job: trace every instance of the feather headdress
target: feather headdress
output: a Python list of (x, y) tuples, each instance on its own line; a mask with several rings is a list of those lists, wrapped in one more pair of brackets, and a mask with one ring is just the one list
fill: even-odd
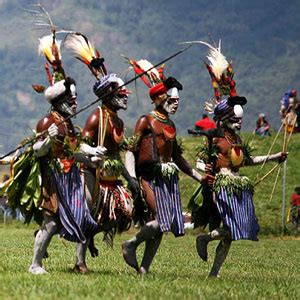
[[(46, 35), (40, 38), (39, 39), (38, 50), (38, 54), (44, 56), (47, 61), (45, 64), (45, 68), (50, 86), (61, 80), (65, 78), (65, 73), (62, 65), (61, 54), (61, 41), (56, 39), (56, 27), (51, 19), (50, 15), (42, 4), (38, 2), (35, 6), (37, 7), (37, 10), (27, 10), (34, 18), (34, 25), (45, 28), (46, 27), (50, 28), (51, 33), (50, 35)], [(46, 89), (41, 85), (32, 85), (35, 90), (40, 93)], [(49, 63), (53, 70), (53, 74), (50, 73)], [(58, 32), (66, 32), (64, 29)]]
[(64, 42), (64, 46), (68, 49), (74, 54), (76, 58), (88, 66), (92, 73), (98, 80), (100, 76), (108, 75), (107, 74), (106, 68), (104, 64), (104, 59), (101, 55), (99, 51), (95, 48), (92, 42), (88, 40), (86, 36), (80, 33), (71, 33), (66, 36)]
[(51, 66), (53, 69), (53, 73), (51, 77), (49, 66), (46, 62), (45, 67), (50, 85), (52, 85), (56, 82), (61, 80), (65, 78), (65, 73), (62, 65), (61, 56), (60, 45), (61, 47), (61, 42), (60, 40), (56, 40), (55, 33), (54, 31), (51, 35), (48, 35), (43, 37), (39, 39), (39, 43), (38, 50), (39, 55), (44, 55), (48, 62)]
[(209, 48), (207, 58), (209, 63), (205, 62), (206, 67), (209, 73), (211, 78), (214, 91), (214, 98), (211, 99), (205, 102), (205, 110), (210, 113), (214, 113), (214, 118), (217, 120), (222, 120), (230, 117), (233, 113), (235, 105), (244, 106), (247, 102), (246, 97), (239, 96), (237, 95), (235, 86), (237, 85), (233, 79), (234, 73), (231, 64), (227, 60), (225, 56), (221, 52), (221, 40), (219, 40), (218, 46), (215, 47), (208, 43), (203, 41), (197, 41), (185, 42), (181, 44), (201, 44), (206, 46)]
[(141, 78), (144, 83), (150, 88), (159, 83), (164, 79), (163, 70), (164, 72), (164, 65), (163, 65), (158, 69), (154, 68), (154, 66), (148, 60), (142, 59), (138, 61), (133, 60), (127, 58), (135, 73), (138, 75), (142, 74), (143, 72), (147, 72)]
[(159, 97), (159, 96), (167, 94), (168, 90), (175, 88), (178, 90), (182, 90), (182, 86), (175, 78), (171, 77), (166, 78), (164, 75), (164, 69), (165, 65), (163, 63), (157, 70), (147, 59), (142, 59), (138, 61), (133, 60), (124, 56), (132, 67), (134, 71), (137, 75), (145, 74), (140, 77), (144, 83), (148, 86), (149, 90), (149, 94), (152, 101), (157, 103), (163, 101), (164, 97)]
[(208, 47), (209, 49), (207, 57), (209, 64), (205, 62), (206, 67), (208, 70), (211, 77), (212, 83), (214, 89), (215, 99), (219, 102), (222, 96), (236, 97), (235, 82), (233, 79), (234, 73), (231, 64), (227, 60), (225, 56), (221, 52), (221, 40), (219, 40), (218, 46), (215, 47), (208, 43), (203, 41), (195, 41), (185, 42), (181, 44), (202, 44)]

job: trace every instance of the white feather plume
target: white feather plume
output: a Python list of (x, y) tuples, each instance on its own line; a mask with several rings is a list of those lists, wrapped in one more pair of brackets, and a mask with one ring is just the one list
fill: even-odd
[(156, 82), (161, 79), (158, 71), (155, 67), (154, 69), (153, 66), (148, 60), (142, 59), (138, 61), (136, 63), (139, 67), (145, 71), (149, 71), (147, 70), (151, 69), (147, 74), (151, 79), (152, 81)]
[(80, 34), (68, 34), (64, 42), (64, 46), (68, 49), (72, 51), (78, 58), (87, 63), (91, 62), (92, 59), (97, 57), (97, 56), (93, 43), (88, 40), (87, 38)]
[(222, 73), (226, 70), (229, 65), (229, 64), (226, 58), (221, 52), (221, 40), (220, 38), (218, 47), (215, 47), (208, 43), (203, 41), (194, 41), (184, 42), (180, 44), (202, 44), (208, 47), (209, 51), (207, 57), (210, 63), (210, 66), (217, 79), (220, 79)]
[[(53, 34), (49, 34), (51, 35), (42, 36), (44, 37), (40, 38), (39, 39), (38, 54), (41, 55), (45, 55), (47, 59), (51, 62), (55, 61), (55, 58), (52, 51), (53, 39)], [(55, 38), (55, 44), (56, 44), (59, 56), (59, 59), (61, 59), (60, 48), (61, 44), (61, 40), (56, 40)]]
[(218, 103), (218, 101), (217, 100), (213, 98), (214, 99), (212, 99), (205, 101), (204, 109), (210, 114), (214, 113), (214, 110)]

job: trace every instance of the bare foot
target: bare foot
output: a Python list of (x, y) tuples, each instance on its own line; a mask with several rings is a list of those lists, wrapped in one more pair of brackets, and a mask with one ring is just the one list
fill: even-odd
[(137, 263), (136, 252), (136, 247), (132, 245), (131, 244), (129, 241), (125, 241), (122, 245), (122, 249), (123, 257), (126, 263), (133, 268), (138, 272), (139, 272), (138, 261)]

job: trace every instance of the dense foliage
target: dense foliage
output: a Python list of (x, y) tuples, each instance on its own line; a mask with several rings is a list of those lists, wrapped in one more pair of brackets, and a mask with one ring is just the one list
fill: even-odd
[[(258, 112), (265, 112), (273, 127), (278, 127), (279, 117), (278, 112), (280, 99), (286, 89), (299, 87), (300, 79), (299, 62), (300, 58), (299, 23), (300, 2), (296, 0), (254, 0), (250, 1), (226, 0), (219, 1), (191, 0), (180, 1), (164, 0), (149, 1), (143, 0), (118, 0), (86, 1), (81, 0), (49, 1), (43, 1), (57, 26), (83, 32), (91, 38), (106, 60), (109, 71), (125, 75), (126, 65), (120, 54), (137, 59), (146, 58), (155, 63), (181, 48), (177, 43), (189, 40), (203, 40), (208, 41), (222, 39), (222, 49), (227, 58), (233, 60), (238, 92), (248, 98), (244, 126), (244, 130), (253, 130)], [(1, 119), (0, 142), (2, 153), (12, 149), (21, 140), (32, 133), (30, 131), (50, 106), (41, 95), (37, 95), (31, 88), (31, 84), (47, 84), (45, 72), (43, 68), (44, 59), (37, 56), (37, 39), (48, 32), (44, 30), (36, 30), (29, 15), (23, 8), (32, 8), (33, 0), (1, 0), (0, 5), (1, 26), (0, 31), (0, 72), (1, 80), (0, 109)], [(179, 113), (174, 118), (180, 133), (185, 133), (202, 114), (204, 101), (213, 95), (209, 76), (203, 65), (207, 50), (204, 46), (195, 46), (166, 64), (166, 75), (175, 75), (184, 85)], [(88, 70), (63, 49), (64, 69), (77, 81), (79, 107), (96, 99), (92, 92), (93, 78)], [(134, 92), (129, 103), (128, 111), (122, 115), (128, 128), (132, 128), (139, 115), (151, 109), (151, 104), (143, 83), (137, 82), (139, 101), (136, 100), (134, 83), (129, 87)], [(90, 110), (81, 114), (75, 121), (78, 125), (83, 126)], [(126, 77), (131, 78), (132, 73)]]

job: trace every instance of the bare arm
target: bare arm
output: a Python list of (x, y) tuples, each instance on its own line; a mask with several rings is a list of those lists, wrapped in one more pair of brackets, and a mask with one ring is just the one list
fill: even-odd
[(262, 164), (266, 162), (272, 161), (283, 162), (287, 157), (288, 153), (286, 152), (278, 152), (278, 153), (270, 155), (264, 156), (252, 156), (250, 157), (250, 161), (246, 164), (249, 165), (257, 165)]
[(137, 178), (135, 168), (135, 158), (133, 152), (129, 151), (128, 150), (125, 154), (125, 167), (129, 175), (134, 178)]
[(201, 176), (200, 173), (199, 173), (189, 165), (189, 163), (185, 160), (183, 156), (178, 156), (174, 161), (180, 170), (192, 178), (201, 183), (205, 180), (206, 176)]

